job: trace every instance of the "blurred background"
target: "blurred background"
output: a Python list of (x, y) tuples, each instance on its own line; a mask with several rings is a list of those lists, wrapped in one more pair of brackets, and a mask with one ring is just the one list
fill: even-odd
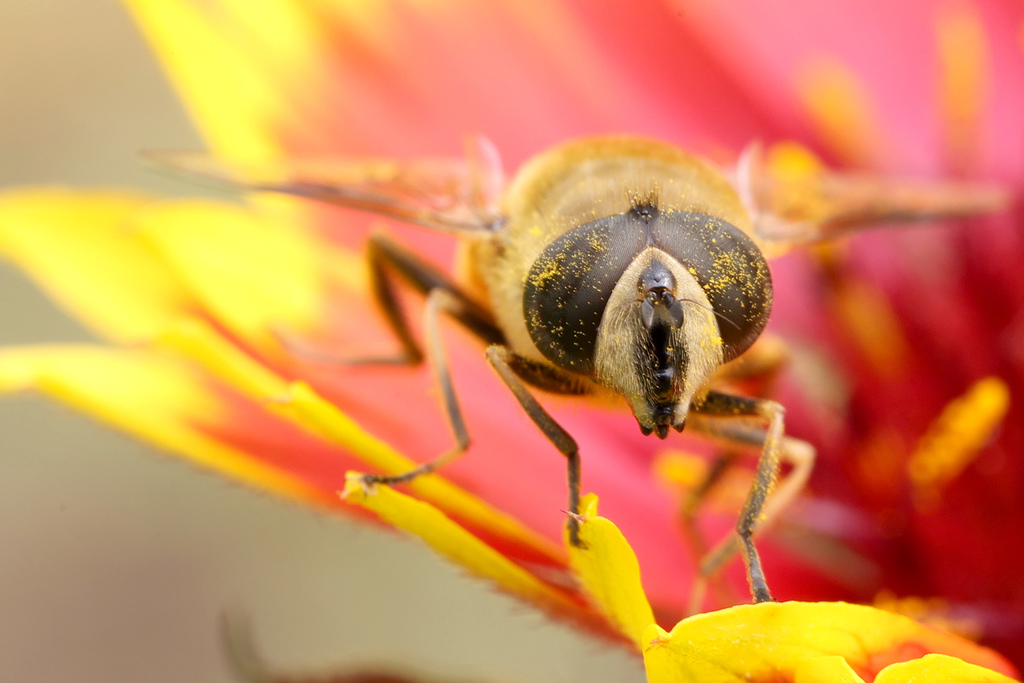
[[(323, 674), (362, 663), (390, 662), (456, 680), (523, 681), (644, 680), (640, 662), (616, 650), (601, 650), (457, 572), (412, 541), (300, 508), (240, 487), (163, 456), (38, 397), (0, 398), (0, 681), (153, 682), (234, 680), (223, 654), (217, 626), (225, 607), (246, 611), (263, 655), (281, 671)], [(148, 148), (196, 148), (200, 142), (123, 9), (113, 0), (0, 0), (0, 187), (34, 184), (132, 187), (167, 195), (195, 194), (192, 188), (147, 172), (139, 162), (137, 151)], [(88, 342), (89, 335), (57, 309), (11, 266), (0, 262), (1, 343)]]

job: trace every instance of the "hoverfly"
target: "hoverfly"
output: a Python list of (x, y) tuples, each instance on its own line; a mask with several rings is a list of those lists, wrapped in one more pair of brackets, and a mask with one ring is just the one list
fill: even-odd
[[(160, 154), (156, 161), (199, 176), (251, 190), (279, 192), (344, 206), (459, 236), (469, 269), (458, 283), (381, 233), (370, 236), (368, 252), (373, 295), (402, 348), (401, 362), (418, 363), (425, 358), (397, 304), (391, 274), (426, 296), (427, 346), (457, 444), (451, 451), (404, 474), (367, 476), (366, 484), (398, 484), (435, 470), (467, 450), (470, 441), (445, 360), (437, 323), (442, 314), (452, 317), (488, 344), (486, 357), (527, 414), (568, 463), (569, 513), (579, 512), (580, 456), (576, 442), (547, 412), (533, 391), (583, 396), (618, 395), (626, 400), (642, 432), (662, 438), (687, 426), (726, 442), (761, 447), (754, 482), (740, 514), (735, 536), (706, 558), (700, 571), (706, 576), (737, 551), (743, 556), (754, 601), (772, 600), (752, 536), (796, 495), (809, 477), (815, 451), (806, 443), (784, 437), (784, 408), (772, 400), (727, 394), (713, 387), (716, 370), (748, 349), (765, 327), (772, 305), (772, 280), (766, 260), (798, 244), (824, 239), (877, 223), (972, 215), (998, 209), (1005, 199), (998, 190), (966, 185), (916, 185), (828, 172), (820, 168), (796, 175), (772, 172), (753, 145), (732, 169), (719, 168), (671, 144), (620, 135), (571, 141), (532, 158), (506, 185), (494, 146), (480, 137), (469, 140), (465, 159), (411, 161), (337, 160), (264, 166), (226, 165), (199, 154)], [(578, 521), (569, 514), (569, 541), (579, 544)], [(775, 488), (782, 460), (794, 466)]]

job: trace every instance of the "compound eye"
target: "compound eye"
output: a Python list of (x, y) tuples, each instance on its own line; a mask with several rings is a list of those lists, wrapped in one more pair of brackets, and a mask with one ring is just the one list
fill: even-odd
[[(724, 360), (735, 358), (752, 344), (766, 324), (772, 301), (771, 277), (761, 252), (741, 230), (719, 219), (695, 212), (663, 211), (647, 206), (576, 227), (559, 237), (544, 250), (531, 267), (524, 289), (524, 318), (532, 340), (542, 354), (555, 365), (584, 375), (593, 373), (598, 330), (607, 303), (616, 284), (635, 258), (650, 245), (663, 251), (687, 268), (703, 289), (715, 313), (722, 342)], [(683, 301), (664, 298), (673, 287), (662, 281), (672, 273), (653, 270), (644, 274), (649, 282), (640, 283), (641, 319), (649, 329), (661, 315), (670, 326), (680, 325), (684, 315)]]
[(561, 236), (546, 248), (534, 263), (528, 275), (524, 291), (524, 314), (528, 330), (536, 346), (545, 357), (557, 366), (583, 374), (592, 374), (599, 326), (607, 303), (615, 286), (643, 245), (643, 236), (641, 232), (622, 230), (621, 224), (627, 216), (616, 216), (577, 227)]
[(719, 219), (693, 212), (665, 213), (666, 220), (653, 224), (652, 242), (677, 259), (692, 273), (704, 291), (714, 311), (722, 341), (725, 362), (735, 358), (748, 348), (760, 334), (768, 320), (772, 301), (772, 281), (766, 261), (758, 248), (747, 235), (734, 226)]

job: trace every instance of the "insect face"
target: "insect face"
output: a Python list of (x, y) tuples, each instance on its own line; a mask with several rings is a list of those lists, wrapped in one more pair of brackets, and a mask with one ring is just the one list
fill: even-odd
[(700, 213), (661, 209), (653, 202), (632, 207), (628, 212), (587, 223), (568, 231), (545, 248), (531, 268), (524, 287), (523, 306), (527, 327), (534, 344), (548, 361), (565, 370), (587, 375), (626, 398), (643, 432), (667, 436), (669, 426), (681, 430), (691, 403), (700, 401), (717, 366), (744, 351), (763, 329), (771, 304), (771, 280), (764, 260), (749, 238), (728, 223)]
[[(693, 276), (669, 254), (655, 247), (647, 247), (630, 263), (608, 301), (599, 331), (595, 357), (595, 374), (598, 381), (626, 397), (643, 432), (665, 438), (671, 425), (681, 430), (691, 402), (721, 362), (722, 352), (720, 336), (706, 296)], [(697, 303), (684, 308), (684, 301)]]

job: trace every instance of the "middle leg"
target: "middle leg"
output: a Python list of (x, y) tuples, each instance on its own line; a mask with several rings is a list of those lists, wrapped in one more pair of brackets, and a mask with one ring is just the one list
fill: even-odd
[[(784, 437), (784, 408), (774, 401), (736, 396), (711, 391), (701, 406), (695, 406), (693, 425), (699, 431), (738, 445), (761, 445), (761, 451), (753, 483), (739, 516), (735, 535), (726, 539), (710, 552), (701, 563), (700, 573), (702, 577), (711, 576), (739, 551), (744, 560), (754, 601), (761, 602), (773, 600), (764, 576), (761, 561), (753, 541), (754, 534), (768, 526), (788, 504), (792, 502), (806, 484), (811, 472), (815, 455), (813, 447), (803, 441)], [(770, 499), (769, 494), (775, 489), (782, 460), (793, 463), (793, 469), (780, 483)], [(750, 423), (754, 420), (767, 423), (766, 431)]]
[(428, 360), (441, 395), (444, 413), (453, 433), (455, 444), (453, 448), (439, 456), (408, 471), (394, 475), (368, 474), (362, 477), (363, 484), (369, 486), (377, 484), (394, 485), (408, 482), (416, 478), (433, 472), (465, 453), (471, 441), (454, 388), (447, 357), (443, 346), (440, 328), (441, 313), (457, 318), (462, 314), (463, 300), (447, 289), (434, 289), (429, 293), (425, 310), (425, 325)]

